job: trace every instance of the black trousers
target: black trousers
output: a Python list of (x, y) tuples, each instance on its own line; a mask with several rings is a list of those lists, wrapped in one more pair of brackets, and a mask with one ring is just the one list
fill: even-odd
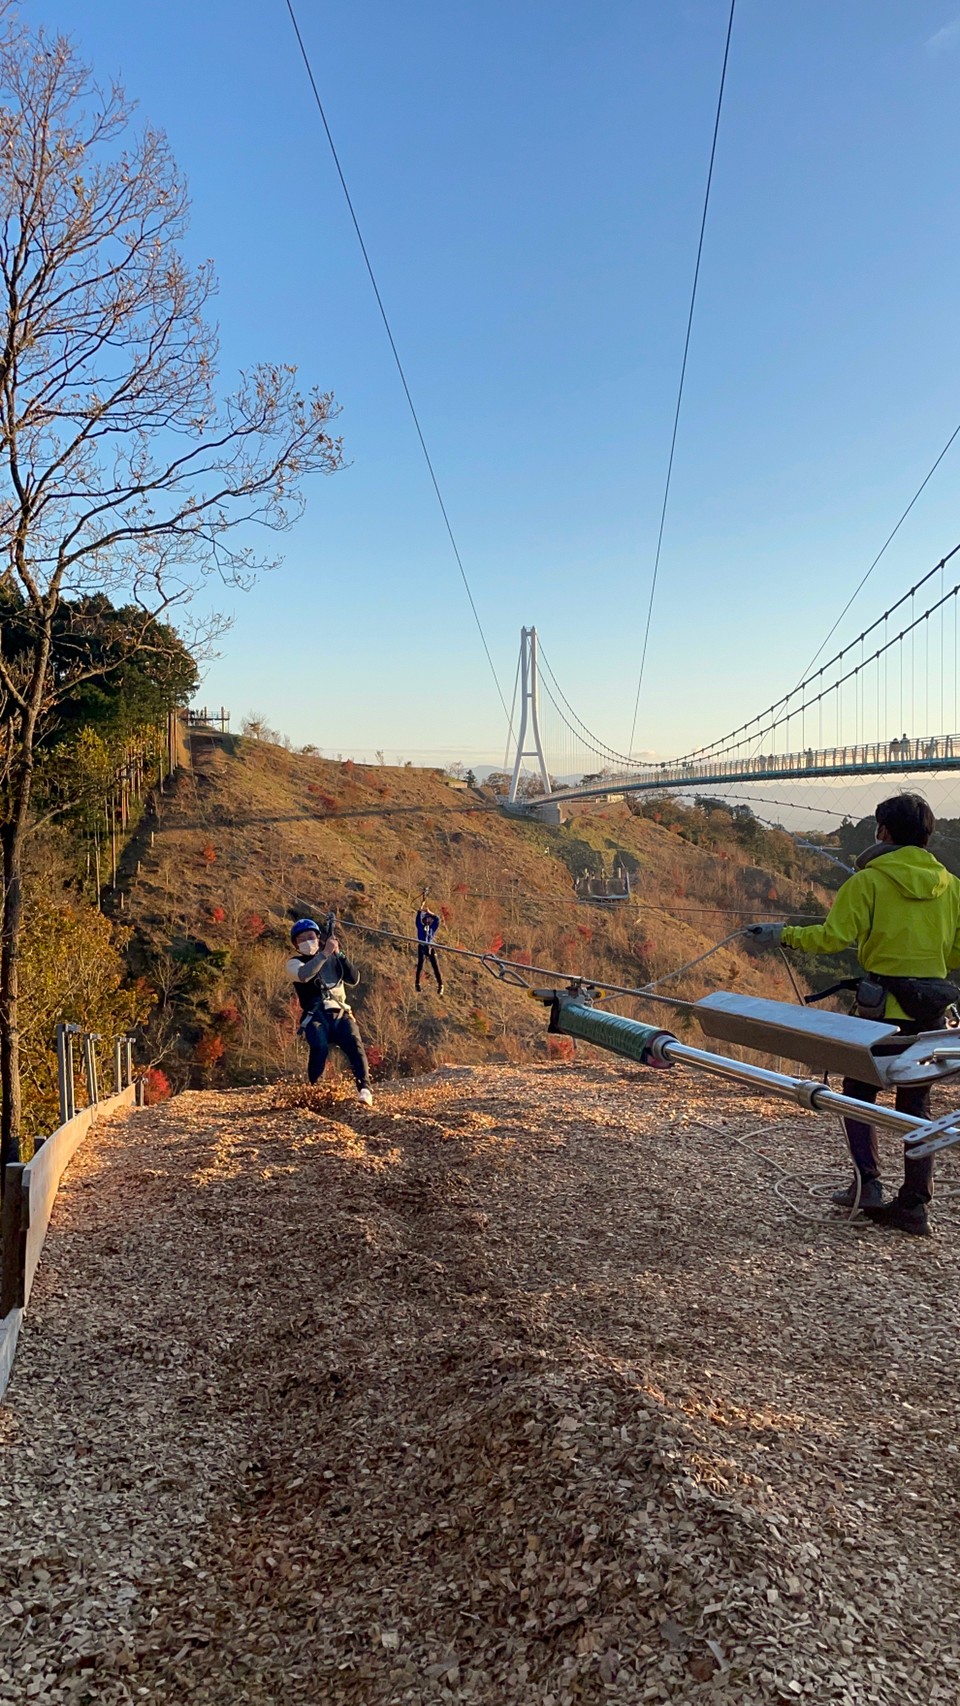
[[(853, 1161), (863, 1179), (876, 1179), (880, 1171), (879, 1154), (875, 1130), (873, 1125), (845, 1116), (844, 1125)], [(933, 1194), (933, 1156), (913, 1160), (906, 1154), (904, 1162), (904, 1182), (898, 1194), (904, 1207), (920, 1207), (930, 1202)], [(923, 1118), (930, 1118), (930, 1086), (900, 1085), (895, 1090), (895, 1106), (897, 1111)], [(866, 1103), (875, 1104), (879, 1093), (876, 1086), (853, 1079), (844, 1078), (842, 1082), (843, 1093)], [(915, 1024), (901, 1024), (901, 1031), (908, 1036), (916, 1035), (921, 1027)]]
[(347, 1059), (358, 1089), (369, 1088), (369, 1068), (357, 1023), (351, 1011), (346, 1009), (338, 1013), (318, 1007), (309, 1017), (301, 1029), (309, 1047), (308, 1080), (313, 1085), (323, 1074), (331, 1046), (339, 1047)]
[(435, 949), (431, 945), (421, 944), (418, 948), (418, 956), (415, 987), (420, 991), (422, 973), (425, 962), (429, 961), (439, 990), (443, 988), (443, 981)]

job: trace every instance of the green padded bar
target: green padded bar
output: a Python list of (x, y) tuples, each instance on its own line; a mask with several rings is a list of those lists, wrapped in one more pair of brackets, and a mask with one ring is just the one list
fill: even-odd
[(673, 1035), (660, 1027), (647, 1025), (623, 1016), (584, 1006), (577, 1002), (560, 1000), (555, 1011), (555, 1023), (550, 1024), (557, 1032), (581, 1039), (645, 1065), (655, 1038)]

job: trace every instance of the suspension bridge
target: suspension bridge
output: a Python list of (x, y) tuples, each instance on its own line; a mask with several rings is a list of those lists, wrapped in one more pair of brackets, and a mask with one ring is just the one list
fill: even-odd
[(547, 659), (536, 628), (523, 628), (511, 720), (515, 736), (506, 801), (516, 809), (534, 809), (547, 803), (665, 790), (727, 790), (744, 783), (798, 782), (877, 776), (934, 776), (960, 768), (958, 615), (960, 554), (959, 544), (852, 640), (757, 715), (709, 743), (668, 760), (655, 761), (620, 752), (598, 738), (571, 705)]

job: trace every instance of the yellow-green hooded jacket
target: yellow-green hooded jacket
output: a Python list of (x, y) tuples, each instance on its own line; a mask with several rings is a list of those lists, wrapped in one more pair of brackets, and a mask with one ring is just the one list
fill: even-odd
[[(924, 848), (905, 846), (878, 853), (842, 885), (826, 920), (820, 925), (783, 927), (782, 944), (813, 953), (834, 953), (855, 946), (864, 971), (894, 976), (944, 978), (949, 969), (960, 965), (960, 882)], [(887, 996), (887, 1017), (905, 1016), (892, 996)]]

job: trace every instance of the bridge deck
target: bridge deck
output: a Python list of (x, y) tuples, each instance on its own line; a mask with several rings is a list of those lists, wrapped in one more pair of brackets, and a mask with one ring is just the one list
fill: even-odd
[(887, 774), (935, 773), (960, 768), (960, 734), (911, 739), (779, 754), (678, 764), (664, 763), (628, 772), (611, 772), (590, 781), (539, 796), (531, 804), (574, 798), (594, 798), (616, 793), (652, 791), (681, 788), (703, 789), (744, 782), (799, 781)]

